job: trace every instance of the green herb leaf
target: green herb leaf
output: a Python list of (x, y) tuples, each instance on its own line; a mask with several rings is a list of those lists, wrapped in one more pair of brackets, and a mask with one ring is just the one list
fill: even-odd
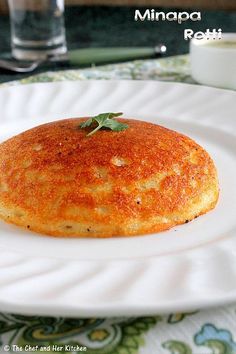
[(87, 133), (87, 137), (92, 135), (97, 131), (102, 128), (106, 128), (110, 129), (114, 131), (122, 131), (128, 128), (128, 125), (117, 121), (113, 119), (113, 118), (121, 116), (124, 113), (118, 112), (120, 113), (103, 113), (96, 116), (90, 118), (86, 121), (81, 124), (80, 126), (81, 128), (85, 128), (90, 126), (94, 124), (94, 122), (98, 126), (88, 134)]

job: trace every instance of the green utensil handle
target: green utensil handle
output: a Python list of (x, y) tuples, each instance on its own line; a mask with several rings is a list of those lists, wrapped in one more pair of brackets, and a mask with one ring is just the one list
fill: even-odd
[(111, 47), (109, 48), (92, 48), (80, 49), (72, 50), (68, 52), (68, 58), (71, 65), (82, 66), (97, 64), (101, 64), (119, 62), (131, 60), (149, 58), (154, 57), (162, 51), (157, 47), (149, 48), (151, 47), (138, 47), (126, 48), (122, 47), (118, 48)]

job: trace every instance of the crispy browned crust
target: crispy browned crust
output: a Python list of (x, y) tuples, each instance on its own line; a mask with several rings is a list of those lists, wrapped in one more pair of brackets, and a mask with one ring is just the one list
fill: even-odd
[(165, 230), (190, 220), (214, 208), (218, 198), (218, 184), (216, 170), (212, 160), (206, 151), (192, 140), (184, 135), (157, 125), (141, 121), (127, 119), (121, 120), (129, 125), (129, 129), (119, 132), (101, 130), (89, 138), (85, 135), (89, 132), (79, 127), (84, 118), (57, 121), (39, 126), (14, 137), (0, 145), (0, 217), (6, 221), (47, 235), (78, 237), (101, 237), (137, 235)]

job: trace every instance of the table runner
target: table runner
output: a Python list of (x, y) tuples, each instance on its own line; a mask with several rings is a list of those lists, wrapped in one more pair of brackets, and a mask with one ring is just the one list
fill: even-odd
[[(205, 310), (197, 310), (187, 313), (157, 315), (150, 317), (101, 319), (102, 318), (86, 319), (72, 319), (36, 316), (28, 316), (0, 313), (0, 344), (2, 353), (67, 353), (72, 354), (84, 352), (91, 354), (191, 354), (236, 354), (236, 304)], [(33, 75), (21, 80), (3, 84), (1, 85), (17, 85), (38, 82), (45, 82), (69, 80), (106, 79), (112, 79), (159, 80), (190, 83), (195, 83), (190, 75), (189, 60), (188, 54), (174, 57), (150, 60), (143, 60), (83, 69), (49, 72)]]

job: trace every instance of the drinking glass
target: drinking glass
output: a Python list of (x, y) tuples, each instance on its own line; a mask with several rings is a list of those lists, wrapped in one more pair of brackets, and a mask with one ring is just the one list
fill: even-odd
[(29, 60), (38, 60), (45, 59), (49, 56), (62, 54), (66, 52), (66, 45), (64, 21), (64, 0), (8, 0), (10, 13), (11, 31), (11, 40), (12, 54), (16, 59)]

